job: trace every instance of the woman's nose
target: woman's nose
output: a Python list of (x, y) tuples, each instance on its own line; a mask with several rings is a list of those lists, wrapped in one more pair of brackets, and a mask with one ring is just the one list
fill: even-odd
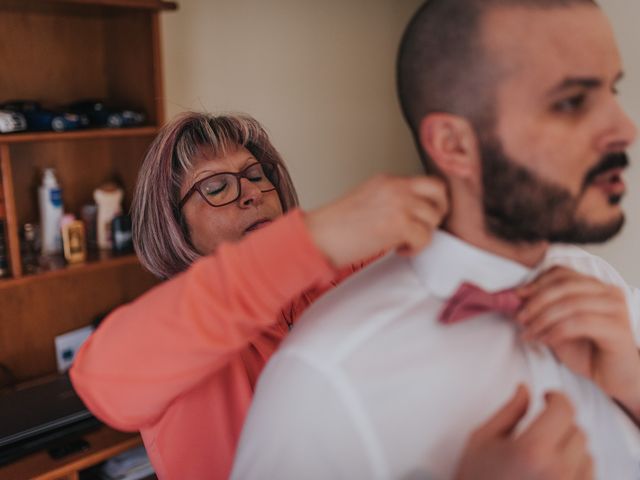
[(241, 178), (239, 185), (240, 190), (239, 205), (242, 207), (248, 207), (261, 202), (263, 193), (261, 191), (254, 183), (245, 178)]

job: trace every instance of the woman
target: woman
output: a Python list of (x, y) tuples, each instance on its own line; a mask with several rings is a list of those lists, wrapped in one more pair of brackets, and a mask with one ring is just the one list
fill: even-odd
[(141, 168), (132, 207), (135, 247), (142, 264), (159, 278), (171, 279), (111, 314), (79, 352), (70, 375), (79, 394), (97, 417), (118, 429), (141, 432), (147, 450), (160, 479), (227, 478), (235, 448), (259, 372), (303, 310), (321, 294), (355, 271), (358, 265), (384, 251), (396, 248), (409, 254), (424, 247), (447, 209), (445, 188), (437, 179), (377, 177), (338, 201), (305, 215), (297, 208), (297, 196), (286, 168), (262, 127), (253, 119), (245, 116), (187, 113), (167, 125), (153, 142)]

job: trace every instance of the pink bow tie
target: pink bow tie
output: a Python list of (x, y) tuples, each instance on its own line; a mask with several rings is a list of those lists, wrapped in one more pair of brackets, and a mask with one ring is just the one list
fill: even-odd
[(490, 293), (470, 283), (464, 282), (449, 300), (440, 314), (439, 321), (445, 324), (453, 324), (471, 317), (490, 312), (499, 312), (510, 318), (514, 316), (522, 304), (522, 300), (518, 296), (513, 289), (502, 290), (494, 293)]

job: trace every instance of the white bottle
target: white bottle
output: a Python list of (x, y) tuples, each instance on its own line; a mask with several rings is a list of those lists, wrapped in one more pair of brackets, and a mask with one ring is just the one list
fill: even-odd
[(114, 218), (122, 213), (122, 208), (121, 204), (123, 197), (123, 191), (112, 183), (108, 183), (95, 190), (93, 195), (97, 206), (97, 220), (96, 224), (97, 230), (97, 241), (99, 249), (111, 249), (113, 244), (111, 230), (111, 223)]
[(63, 213), (62, 196), (62, 192), (58, 184), (53, 168), (45, 168), (43, 175), (42, 185), (39, 188), (39, 201), (42, 241), (42, 253), (46, 255), (51, 254), (61, 254), (62, 248), (60, 223)]

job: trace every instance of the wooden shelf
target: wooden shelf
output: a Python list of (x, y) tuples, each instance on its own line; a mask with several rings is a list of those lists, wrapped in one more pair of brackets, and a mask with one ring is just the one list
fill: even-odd
[(91, 129), (61, 132), (30, 132), (7, 134), (0, 134), (0, 144), (30, 143), (35, 142), (72, 140), (91, 139), (114, 138), (140, 137), (153, 136), (158, 133), (158, 127), (154, 126), (147, 126), (145, 127), (139, 127), (115, 129)]
[(125, 8), (143, 9), (154, 10), (177, 10), (177, 2), (158, 0), (46, 0), (50, 3), (55, 3), (78, 4)]
[(0, 478), (15, 480), (53, 480), (78, 478), (77, 472), (106, 460), (111, 457), (142, 444), (139, 434), (125, 433), (114, 430), (104, 425), (99, 429), (82, 436), (90, 445), (89, 450), (57, 460), (52, 459), (46, 451), (37, 452), (0, 468)]
[(85, 263), (67, 265), (59, 269), (52, 270), (30, 275), (24, 275), (17, 278), (12, 278), (0, 279), (0, 289), (16, 287), (25, 284), (57, 278), (84, 273), (92, 272), (104, 269), (127, 265), (134, 265), (139, 263), (135, 254), (117, 256), (109, 256), (105, 258), (90, 259)]
[[(160, 0), (18, 0), (24, 4), (33, 4), (50, 5), (61, 4), (105, 7), (122, 8), (150, 10), (154, 11), (169, 10), (177, 10), (177, 2)], [(0, 0), (0, 7), (17, 3), (13, 0)]]
[[(48, 375), (56, 370), (54, 340), (57, 335), (83, 327), (117, 307), (134, 299), (158, 283), (157, 279), (144, 270), (135, 255), (95, 255), (84, 263), (27, 275), (21, 272), (23, 260), (20, 247), (20, 230), (27, 223), (39, 223), (40, 215), (37, 191), (44, 168), (54, 168), (63, 191), (64, 211), (79, 216), (83, 206), (92, 203), (94, 189), (108, 181), (116, 182), (124, 192), (122, 207), (126, 212), (131, 204), (138, 173), (150, 144), (164, 121), (164, 103), (160, 33), (160, 11), (177, 9), (176, 2), (160, 0), (0, 0), (0, 29), (2, 33), (3, 73), (0, 77), (1, 102), (13, 99), (36, 99), (44, 104), (63, 105), (82, 99), (98, 98), (112, 105), (123, 105), (145, 112), (148, 125), (119, 129), (90, 129), (62, 132), (27, 132), (0, 134), (0, 176), (10, 269), (14, 277), (0, 280), (0, 362), (8, 367), (19, 381)], [(84, 436), (91, 445), (90, 450), (53, 461), (46, 452), (37, 452), (0, 469), (0, 479), (78, 480), (81, 472), (88, 475), (92, 467), (112, 456), (142, 443), (138, 435), (120, 433), (105, 427)]]

